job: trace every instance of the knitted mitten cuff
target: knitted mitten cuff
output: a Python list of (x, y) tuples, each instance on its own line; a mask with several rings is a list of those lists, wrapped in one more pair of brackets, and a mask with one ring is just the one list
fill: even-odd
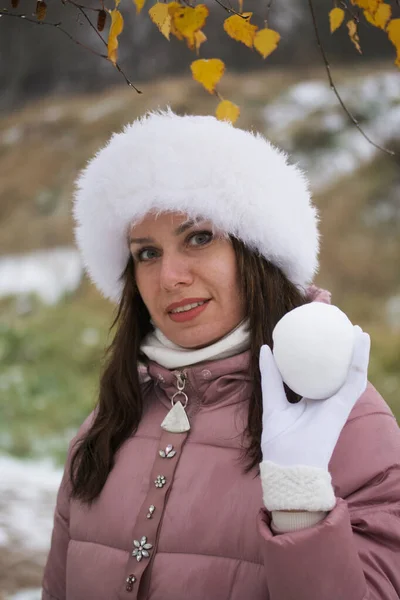
[(272, 515), (271, 528), (273, 532), (278, 534), (296, 531), (314, 526), (324, 519), (328, 513), (327, 511), (298, 511), (294, 512), (284, 511), (272, 511)]
[(260, 463), (260, 470), (264, 505), (269, 511), (282, 510), (321, 511), (331, 511), (336, 504), (336, 500), (329, 471), (322, 468), (303, 465), (287, 466), (280, 466), (268, 460)]

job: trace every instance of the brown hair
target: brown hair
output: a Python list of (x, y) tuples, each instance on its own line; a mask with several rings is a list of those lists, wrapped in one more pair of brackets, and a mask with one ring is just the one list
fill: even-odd
[[(105, 352), (106, 363), (101, 377), (99, 396), (93, 423), (83, 437), (77, 441), (73, 452), (69, 474), (72, 486), (72, 496), (90, 504), (100, 493), (113, 466), (116, 452), (127, 439), (137, 431), (143, 412), (143, 402), (137, 369), (131, 368), (140, 360), (146, 360), (139, 350), (142, 340), (152, 329), (149, 313), (136, 287), (133, 260), (131, 256), (122, 277), (123, 292), (116, 316), (110, 329), (116, 328), (115, 337)], [(262, 345), (267, 344), (272, 348), (272, 332), (277, 322), (289, 311), (308, 302), (304, 294), (284, 276), (281, 270), (256, 253), (250, 250), (238, 239), (231, 237), (237, 260), (239, 285), (242, 291), (246, 314), (249, 321), (251, 344), (250, 372), (254, 383), (253, 391), (249, 404), (248, 420), (245, 435), (247, 442), (244, 454), (247, 472), (253, 469), (262, 459), (260, 443), (262, 428), (262, 410), (261, 377), (259, 369), (259, 353)], [(297, 402), (300, 398), (286, 387), (288, 402)]]

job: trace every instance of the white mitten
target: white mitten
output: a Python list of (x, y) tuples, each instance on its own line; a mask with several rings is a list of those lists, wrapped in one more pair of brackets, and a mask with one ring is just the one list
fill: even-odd
[(311, 400), (303, 397), (298, 404), (290, 404), (287, 400), (281, 375), (269, 346), (265, 345), (260, 350), (260, 368), (262, 380), (263, 415), (263, 427), (261, 443), (263, 460), (260, 466), (263, 489), (264, 504), (268, 510), (330, 511), (336, 503), (328, 465), (341, 432), (354, 405), (366, 388), (370, 345), (369, 335), (363, 332), (360, 327), (354, 326), (354, 350), (346, 381), (338, 391), (325, 400)]

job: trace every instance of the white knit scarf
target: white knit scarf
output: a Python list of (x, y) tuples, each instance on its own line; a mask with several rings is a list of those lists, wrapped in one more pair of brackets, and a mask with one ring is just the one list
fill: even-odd
[(198, 349), (189, 349), (178, 345), (169, 340), (158, 328), (146, 336), (141, 345), (142, 352), (151, 360), (168, 369), (173, 369), (195, 364), (208, 360), (213, 360), (227, 358), (245, 351), (250, 348), (250, 333), (248, 330), (248, 321), (244, 320), (231, 331), (218, 341), (208, 346)]

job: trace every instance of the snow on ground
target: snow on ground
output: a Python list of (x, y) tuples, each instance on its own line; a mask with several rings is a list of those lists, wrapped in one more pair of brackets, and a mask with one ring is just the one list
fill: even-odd
[[(369, 161), (380, 151), (364, 138), (342, 109), (327, 81), (319, 80), (300, 83), (291, 87), (264, 108), (265, 134), (292, 154), (294, 159), (307, 171), (314, 189), (321, 190), (328, 187), (338, 178), (352, 172)], [(348, 109), (356, 116), (363, 130), (373, 142), (384, 146), (400, 129), (400, 79), (394, 71), (358, 78), (344, 85), (337, 85), (339, 93)], [(312, 150), (308, 147), (302, 148), (302, 135), (306, 139), (311, 131), (320, 137), (314, 141)], [(314, 126), (310, 129), (310, 118), (314, 118)]]
[(393, 330), (400, 332), (400, 294), (390, 298), (387, 303), (386, 306), (387, 321)]
[(126, 107), (127, 102), (124, 96), (121, 98), (117, 97), (106, 98), (104, 101), (99, 101), (80, 111), (80, 116), (82, 120), (86, 123), (91, 123), (96, 122), (113, 113)]
[(53, 521), (53, 515), (57, 492), (62, 476), (62, 470), (54, 467), (50, 461), (22, 461), (9, 456), (0, 456), (0, 546), (37, 553), (45, 553), (49, 550)]
[(8, 596), (7, 600), (41, 600), (41, 589), (39, 588), (29, 588), (31, 589), (26, 589), (9, 596)]
[(36, 251), (26, 254), (4, 256), (0, 258), (0, 296), (14, 296), (25, 297), (30, 294), (36, 294), (45, 304), (54, 304), (59, 301), (64, 294), (75, 291), (80, 284), (83, 274), (83, 266), (78, 252), (75, 248), (62, 247)]

